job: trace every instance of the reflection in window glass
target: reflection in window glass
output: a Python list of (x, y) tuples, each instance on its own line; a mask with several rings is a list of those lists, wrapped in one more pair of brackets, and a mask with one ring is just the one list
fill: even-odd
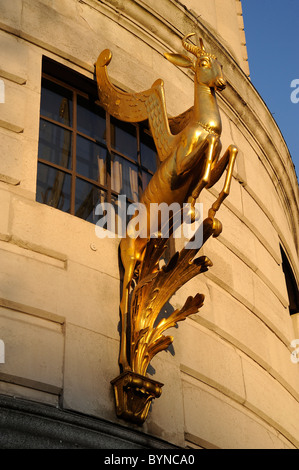
[(144, 171), (142, 171), (142, 185), (143, 191), (144, 191), (152, 177), (153, 176), (149, 173)]
[(122, 122), (112, 118), (111, 121), (111, 144), (114, 149), (131, 158), (137, 161), (137, 148), (136, 127), (130, 124)]
[(111, 186), (112, 190), (120, 194), (125, 194), (127, 197), (135, 202), (137, 202), (139, 198), (138, 191), (138, 167), (121, 157), (114, 155), (112, 159), (111, 168)]
[(69, 169), (71, 168), (71, 132), (63, 128), (42, 119), (41, 118), (40, 125), (40, 134), (38, 154), (39, 158), (46, 160), (50, 162)]
[(65, 212), (70, 212), (71, 177), (67, 174), (50, 167), (39, 162), (38, 167), (37, 191), (36, 200), (40, 202), (61, 210)]
[(155, 172), (157, 168), (157, 155), (155, 146), (152, 138), (147, 134), (143, 131), (141, 133), (141, 142), (140, 146), (141, 154), (141, 163), (144, 167), (153, 172)]
[(77, 112), (77, 127), (78, 131), (83, 133), (96, 140), (104, 143), (106, 139), (106, 126), (105, 113), (100, 107), (95, 105), (88, 100), (78, 95)]
[(61, 86), (49, 80), (43, 79), (42, 84), (41, 103), (41, 107), (40, 114), (63, 124), (70, 126), (72, 125), (72, 92)]
[[(133, 202), (138, 202), (140, 195), (146, 187), (156, 169), (156, 153), (154, 144), (149, 132), (140, 125), (120, 121), (110, 115), (96, 103), (98, 98), (96, 82), (74, 74), (74, 82), (72, 82), (72, 72), (65, 73), (65, 69), (60, 69), (57, 63), (57, 79), (44, 74), (42, 81), (40, 119), (40, 134), (38, 151), (37, 200), (96, 224), (99, 218), (93, 213), (99, 201), (112, 202), (116, 208), (118, 194), (125, 195), (127, 205)], [(58, 73), (64, 82), (58, 80)], [(49, 75), (49, 70), (44, 71)]]
[(106, 156), (107, 150), (94, 142), (86, 139), (80, 136), (77, 136), (77, 154), (76, 159), (77, 173), (88, 178), (98, 182), (104, 186), (106, 182)]
[(113, 205), (115, 212), (115, 233), (116, 233), (120, 236), (125, 237), (126, 233), (126, 229), (129, 222), (131, 218), (131, 215), (128, 215), (128, 208), (131, 203), (126, 199), (125, 201), (120, 201), (119, 197), (113, 196), (112, 195), (111, 202)]
[(105, 197), (105, 193), (95, 186), (77, 177), (76, 182), (75, 210), (75, 215), (85, 220), (95, 224), (99, 218), (99, 217), (95, 215), (95, 208), (100, 202), (104, 202)]

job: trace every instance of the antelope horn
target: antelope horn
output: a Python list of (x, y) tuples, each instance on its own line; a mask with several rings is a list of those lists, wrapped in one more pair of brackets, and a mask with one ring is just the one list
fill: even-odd
[(182, 41), (183, 47), (189, 52), (195, 55), (196, 56), (201, 49), (198, 47), (187, 42), (187, 39), (192, 36), (196, 34), (195, 33), (191, 33), (187, 35), (182, 39)]

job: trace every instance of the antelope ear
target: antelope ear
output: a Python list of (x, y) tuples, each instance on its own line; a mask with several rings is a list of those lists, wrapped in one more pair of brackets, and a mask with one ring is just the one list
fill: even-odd
[(174, 64), (181, 67), (186, 67), (193, 68), (194, 66), (192, 59), (191, 59), (187, 56), (182, 54), (170, 53), (165, 53), (164, 55), (166, 58), (167, 59)]

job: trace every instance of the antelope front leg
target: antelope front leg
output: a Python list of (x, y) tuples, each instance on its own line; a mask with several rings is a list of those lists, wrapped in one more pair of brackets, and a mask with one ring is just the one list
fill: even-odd
[(221, 177), (226, 167), (227, 167), (227, 172), (225, 180), (224, 186), (218, 197), (209, 210), (208, 215), (209, 217), (214, 218), (216, 211), (218, 211), (221, 205), (224, 200), (229, 194), (232, 176), (234, 164), (238, 153), (238, 149), (234, 145), (230, 145), (221, 159), (215, 164), (214, 168), (212, 168), (210, 181), (207, 187), (208, 188), (212, 187)]
[(199, 182), (192, 192), (188, 199), (188, 203), (191, 204), (191, 214), (193, 214), (193, 218), (195, 218), (194, 207), (196, 200), (203, 189), (209, 184), (211, 176), (212, 165), (214, 158), (217, 139), (214, 135), (208, 135), (206, 139), (208, 143), (208, 147), (206, 153), (206, 157), (203, 175)]

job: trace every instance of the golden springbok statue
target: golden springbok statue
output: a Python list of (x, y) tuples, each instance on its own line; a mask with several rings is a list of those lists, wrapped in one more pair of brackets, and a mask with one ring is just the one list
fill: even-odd
[[(220, 137), (222, 128), (215, 90), (221, 91), (226, 87), (222, 72), (222, 67), (213, 54), (207, 53), (201, 39), (199, 47), (187, 42), (192, 33), (182, 39), (183, 48), (194, 56), (195, 60), (184, 54), (165, 53), (165, 57), (176, 66), (190, 68), (194, 73), (194, 106), (175, 118), (168, 119), (166, 110), (163, 81), (159, 78), (148, 90), (138, 93), (125, 93), (113, 86), (107, 75), (107, 67), (113, 54), (106, 49), (99, 55), (96, 65), (96, 71), (100, 101), (103, 107), (116, 118), (129, 122), (137, 122), (148, 120), (150, 128), (161, 164), (149, 183), (140, 200), (146, 208), (147, 216), (146, 224), (150, 231), (150, 204), (155, 203), (159, 204), (163, 202), (169, 205), (176, 202), (182, 207), (184, 203), (190, 203), (193, 209), (196, 200), (203, 189), (212, 187), (219, 179), (227, 167), (227, 172), (223, 189), (209, 211), (208, 216), (216, 222), (214, 215), (229, 193), (234, 163), (238, 150), (231, 144), (220, 159), (221, 146)], [(123, 292), (120, 306), (121, 312), (122, 333), (119, 363), (123, 371), (131, 370), (128, 360), (127, 342), (126, 338), (129, 312), (129, 297), (132, 281), (137, 264), (142, 260), (149, 238), (133, 237), (129, 234), (120, 241), (121, 257), (124, 269)]]

